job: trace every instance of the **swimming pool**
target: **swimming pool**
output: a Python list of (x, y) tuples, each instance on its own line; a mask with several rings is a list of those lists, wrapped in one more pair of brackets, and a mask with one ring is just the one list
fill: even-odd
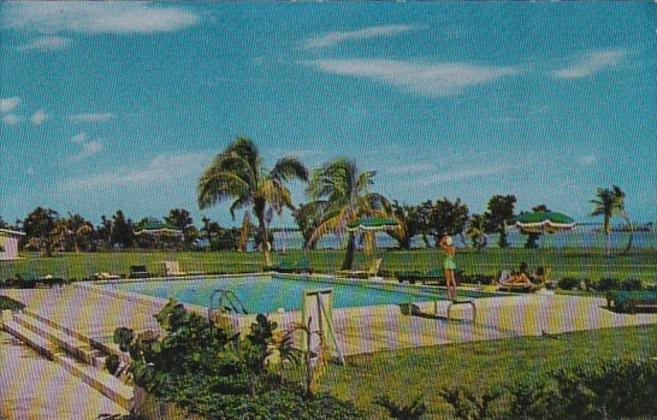
[[(117, 283), (111, 285), (115, 289), (164, 299), (173, 298), (180, 302), (208, 307), (213, 291), (220, 288), (230, 290), (236, 294), (249, 313), (273, 313), (282, 308), (287, 312), (300, 309), (303, 291), (307, 289), (333, 288), (333, 307), (339, 308), (423, 302), (447, 298), (444, 290), (435, 288), (415, 288), (393, 284), (384, 285), (362, 282), (336, 281), (328, 279), (278, 276), (245, 276), (241, 277), (200, 278), (196, 279), (168, 281), (170, 280)], [(500, 294), (474, 291), (459, 290), (459, 296), (475, 298), (497, 296)]]

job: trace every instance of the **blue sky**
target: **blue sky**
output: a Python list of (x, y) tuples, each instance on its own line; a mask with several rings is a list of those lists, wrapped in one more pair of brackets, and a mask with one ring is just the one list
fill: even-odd
[[(596, 187), (618, 184), (627, 192), (627, 209), (638, 222), (657, 219), (657, 105), (654, 3), (638, 3), (262, 4), (28, 3), (0, 3), (0, 215), (10, 222), (39, 205), (80, 213), (95, 221), (121, 207), (133, 219), (166, 214), (171, 207), (183, 207), (230, 225), (230, 217), (224, 205), (200, 213), (195, 203), (195, 183), (204, 166), (237, 134), (255, 139), (270, 167), (279, 156), (296, 155), (312, 168), (338, 155), (355, 158), (362, 169), (377, 169), (375, 190), (409, 204), (441, 197), (460, 198), (475, 212), (481, 212), (492, 194), (516, 194), (520, 211), (541, 203), (585, 221)], [(296, 204), (305, 200), (302, 185), (292, 185)], [(290, 224), (289, 216), (274, 223)]]

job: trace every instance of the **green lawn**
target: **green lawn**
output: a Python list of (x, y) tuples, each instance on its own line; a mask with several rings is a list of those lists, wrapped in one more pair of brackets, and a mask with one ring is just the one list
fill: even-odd
[[(568, 365), (573, 366), (623, 356), (643, 358), (657, 357), (657, 327), (651, 326), (597, 330), (560, 335), (556, 338), (532, 337), (450, 345), (350, 357), (345, 367), (331, 364), (319, 382), (319, 389), (353, 402), (361, 409), (365, 410), (370, 418), (382, 418), (385, 412), (378, 406), (371, 403), (374, 398), (384, 394), (399, 402), (410, 403), (415, 396), (422, 395), (429, 408), (429, 417), (444, 418), (452, 416), (451, 409), (438, 394), (437, 390), (443, 387), (462, 385), (476, 392), (514, 384), (540, 372)], [(498, 409), (503, 409), (505, 403), (503, 399), (496, 403)]]
[[(162, 260), (179, 260), (182, 270), (221, 273), (256, 272), (262, 270), (264, 260), (261, 253), (216, 252), (124, 251), (125, 252), (71, 253), (49, 258), (36, 257), (24, 254), (23, 259), (15, 262), (0, 262), (0, 278), (4, 279), (18, 273), (36, 273), (42, 275), (49, 273), (71, 279), (84, 278), (95, 272), (104, 271), (127, 275), (130, 265), (146, 265), (149, 271), (155, 274), (163, 274)], [(552, 278), (572, 277), (598, 279), (603, 277), (624, 278), (636, 278), (653, 283), (657, 278), (657, 250), (651, 249), (633, 250), (629, 255), (606, 257), (603, 249), (540, 249), (536, 250), (516, 249), (488, 249), (481, 252), (462, 250), (457, 255), (457, 264), (467, 274), (495, 274), (502, 269), (511, 270), (524, 260), (532, 269), (540, 265), (552, 266), (553, 271)], [(441, 265), (442, 253), (435, 249), (419, 249), (410, 251), (389, 250), (377, 252), (383, 259), (382, 271), (391, 272), (416, 270), (425, 271)], [(332, 272), (339, 268), (344, 254), (342, 250), (318, 250), (309, 252), (310, 263), (318, 272)], [(359, 252), (356, 256), (355, 267), (366, 267), (370, 265), (371, 258)], [(301, 257), (301, 251), (290, 251), (283, 257), (279, 254), (274, 254), (274, 261), (284, 259), (297, 260)]]

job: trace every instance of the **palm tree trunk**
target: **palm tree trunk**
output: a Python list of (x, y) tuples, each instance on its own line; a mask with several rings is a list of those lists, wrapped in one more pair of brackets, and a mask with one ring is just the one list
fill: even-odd
[(351, 270), (353, 266), (354, 255), (355, 249), (355, 235), (353, 232), (349, 232), (347, 250), (341, 269), (344, 270)]
[(265, 262), (267, 266), (271, 266), (270, 245), (269, 246), (268, 234), (264, 218), (259, 216), (259, 224), (261, 239), (261, 244), (264, 254), (265, 258)]
[(606, 239), (606, 256), (610, 256), (611, 249), (610, 228), (609, 217), (605, 216), (604, 223), (604, 228)]

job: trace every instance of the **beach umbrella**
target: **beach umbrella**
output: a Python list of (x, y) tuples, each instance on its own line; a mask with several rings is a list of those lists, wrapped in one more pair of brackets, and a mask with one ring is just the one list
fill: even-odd
[(400, 226), (395, 220), (387, 218), (377, 217), (367, 217), (358, 219), (348, 224), (347, 231), (352, 232), (360, 231), (364, 232), (368, 232), (387, 231), (398, 229)]
[(168, 223), (161, 222), (154, 219), (147, 221), (139, 227), (139, 229), (134, 232), (136, 236), (147, 236), (152, 237), (156, 246), (162, 239), (166, 245), (168, 239), (175, 238), (177, 239), (183, 236), (183, 231)]
[(400, 228), (399, 223), (393, 219), (380, 217), (366, 217), (355, 220), (347, 225), (347, 232), (361, 232), (364, 234), (365, 246), (365, 250), (367, 254), (372, 254), (375, 246), (375, 233), (379, 232), (395, 230)]
[(172, 225), (168, 223), (161, 222), (156, 220), (152, 220), (145, 223), (139, 229), (135, 231), (135, 235), (143, 235), (145, 234), (155, 236), (181, 236), (183, 232), (179, 229)]
[(524, 233), (551, 233), (571, 230), (575, 228), (576, 223), (572, 218), (562, 213), (549, 211), (537, 211), (533, 212), (524, 212), (515, 218), (515, 227)]

